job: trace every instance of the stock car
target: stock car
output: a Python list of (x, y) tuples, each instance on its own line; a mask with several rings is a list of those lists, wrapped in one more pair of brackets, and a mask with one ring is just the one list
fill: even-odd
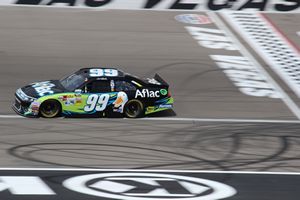
[(105, 117), (114, 116), (115, 113), (125, 117), (132, 118), (142, 117), (149, 114), (173, 108), (173, 100), (169, 91), (169, 85), (157, 74), (152, 78), (142, 79), (124, 72), (115, 68), (83, 68), (60, 80), (51, 80), (40, 82), (36, 82), (23, 87), (16, 90), (15, 96), (15, 100), (12, 107), (15, 112), (26, 117), (37, 117), (52, 118), (60, 116), (72, 116), (76, 115), (83, 116), (94, 116)]

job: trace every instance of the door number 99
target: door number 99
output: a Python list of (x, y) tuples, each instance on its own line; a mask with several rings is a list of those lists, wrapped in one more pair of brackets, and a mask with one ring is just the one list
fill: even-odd
[(94, 94), (90, 95), (89, 95), (86, 102), (86, 106), (84, 107), (84, 111), (88, 112), (96, 110), (97, 111), (103, 111), (106, 107), (108, 103), (110, 97), (109, 94), (102, 94), (100, 95)]

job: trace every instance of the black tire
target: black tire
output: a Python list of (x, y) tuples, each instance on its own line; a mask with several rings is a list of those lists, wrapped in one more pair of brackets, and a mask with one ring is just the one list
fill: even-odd
[(61, 113), (61, 106), (59, 102), (55, 100), (47, 100), (41, 104), (39, 111), (41, 117), (48, 118), (53, 118), (59, 116)]
[(143, 116), (144, 114), (144, 106), (142, 102), (138, 100), (134, 99), (129, 101), (128, 101), (125, 106), (124, 111), (125, 116), (128, 118), (139, 118)]

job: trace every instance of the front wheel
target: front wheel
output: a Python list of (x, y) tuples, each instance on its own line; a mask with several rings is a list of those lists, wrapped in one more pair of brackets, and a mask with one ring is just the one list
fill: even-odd
[(126, 117), (131, 118), (138, 118), (143, 116), (144, 114), (144, 106), (142, 102), (138, 100), (134, 99), (132, 100), (131, 100), (126, 103), (124, 113)]
[(61, 110), (61, 106), (59, 102), (55, 100), (48, 100), (44, 102), (43, 102), (40, 107), (40, 115), (45, 118), (52, 118), (56, 117), (60, 114)]

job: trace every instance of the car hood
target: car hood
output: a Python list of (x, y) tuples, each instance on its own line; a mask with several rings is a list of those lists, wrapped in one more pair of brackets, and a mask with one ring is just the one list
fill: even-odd
[(59, 80), (47, 80), (49, 81), (35, 82), (21, 88), (21, 89), (26, 95), (34, 98), (38, 98), (43, 96), (53, 94), (65, 92), (68, 91), (60, 84)]

